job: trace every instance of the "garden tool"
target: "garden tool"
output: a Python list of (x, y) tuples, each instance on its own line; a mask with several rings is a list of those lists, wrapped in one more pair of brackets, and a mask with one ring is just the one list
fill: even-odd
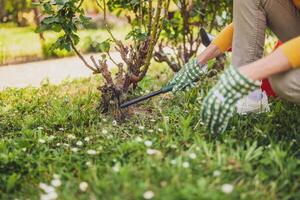
[[(124, 103), (120, 105), (120, 107), (121, 109), (126, 108), (130, 106), (134, 105), (138, 103), (146, 100), (158, 95), (170, 92), (173, 88), (173, 85), (167, 85), (159, 90), (148, 94), (144, 96), (140, 97), (137, 98)], [(200, 30), (200, 34), (202, 39), (202, 42), (206, 48), (209, 44), (210, 44), (213, 39), (213, 36), (209, 35), (205, 30), (206, 29), (201, 28)], [(198, 77), (194, 82), (198, 82), (199, 81)]]
[(158, 95), (170, 92), (171, 90), (172, 92), (173, 86), (171, 85), (167, 85), (169, 86), (166, 86), (157, 91), (153, 92), (141, 97), (134, 99), (123, 104), (121, 104), (120, 108), (126, 108), (130, 106), (146, 100)]
[(206, 47), (208, 47), (214, 39), (214, 36), (211, 35), (207, 33), (205, 29), (203, 28), (200, 29), (200, 33), (202, 44)]
[[(120, 107), (121, 109), (126, 108), (130, 106), (134, 105), (138, 103), (146, 100), (159, 95), (162, 94), (164, 94), (172, 91), (173, 87), (173, 85), (168, 85), (164, 87), (157, 91), (152, 92), (144, 96), (139, 97), (135, 99), (131, 100), (120, 105)], [(196, 82), (195, 83), (199, 81), (199, 77), (192, 82)]]

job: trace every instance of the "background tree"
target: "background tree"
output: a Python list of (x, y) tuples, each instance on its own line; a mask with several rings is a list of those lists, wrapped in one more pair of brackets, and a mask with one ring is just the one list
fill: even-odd
[[(41, 23), (41, 16), (40, 11), (38, 7), (39, 6), (33, 6), (34, 20), (37, 28), (39, 28)], [(41, 41), (41, 45), (44, 45), (45, 39), (44, 34), (43, 36), (43, 32), (39, 32), (39, 36)], [(32, 0), (32, 4), (35, 5), (33, 4), (38, 4), (38, 0)]]
[[(58, 38), (53, 48), (65, 49), (69, 51), (72, 49), (78, 56), (86, 66), (96, 74), (98, 73), (102, 75), (104, 79), (104, 85), (99, 88), (102, 94), (101, 101), (101, 107), (104, 112), (110, 111), (118, 117), (122, 117), (122, 114), (118, 108), (121, 102), (127, 98), (127, 94), (131, 92), (144, 77), (148, 71), (155, 45), (159, 38), (163, 24), (163, 19), (167, 16), (170, 0), (145, 1), (127, 0), (111, 0), (106, 2), (111, 11), (118, 11), (119, 14), (124, 13), (127, 17), (128, 21), (131, 26), (131, 30), (128, 34), (126, 39), (131, 39), (132, 43), (128, 45), (114, 37), (107, 26), (107, 30), (110, 34), (111, 38), (103, 42), (98, 44), (98, 47), (103, 53), (101, 57), (96, 60), (93, 56), (90, 63), (83, 57), (76, 47), (80, 39), (77, 34), (78, 29), (88, 23), (89, 19), (84, 15), (84, 11), (81, 7), (83, 2), (82, 0), (74, 0), (64, 1), (60, 0), (50, 1), (46, 0), (39, 2), (47, 16), (42, 22), (38, 31), (41, 32), (49, 29), (58, 32), (63, 32), (62, 36)], [(115, 44), (115, 50), (119, 52), (123, 62), (115, 62), (110, 55), (110, 50), (111, 44)], [(107, 64), (108, 58), (118, 67), (118, 72), (114, 78)]]
[(225, 26), (232, 18), (231, 14), (232, 12), (232, 0), (173, 0), (175, 7), (172, 12), (169, 12), (168, 18), (164, 22), (162, 37), (161, 38), (158, 45), (158, 49), (155, 53), (155, 60), (158, 62), (166, 62), (175, 73), (180, 70), (181, 66), (197, 53), (201, 44), (200, 29), (203, 26), (209, 33), (213, 30), (217, 30)]
[(7, 21), (12, 21), (16, 23), (17, 23), (18, 26), (24, 26), (26, 25), (26, 21), (23, 17), (23, 13), (31, 10), (31, 0), (0, 0), (0, 18), (2, 22)]

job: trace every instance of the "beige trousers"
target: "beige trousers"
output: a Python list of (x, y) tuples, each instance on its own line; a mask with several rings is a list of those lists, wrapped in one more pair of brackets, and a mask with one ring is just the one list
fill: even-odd
[[(239, 67), (262, 58), (264, 49), (266, 27), (268, 27), (283, 43), (300, 35), (300, 12), (293, 3), (293, 0), (234, 0), (234, 17), (233, 21), (234, 25), (233, 48), (233, 65)], [(273, 88), (280, 97), (292, 102), (300, 104), (300, 69), (292, 69), (292, 70), (270, 77), (270, 81)]]

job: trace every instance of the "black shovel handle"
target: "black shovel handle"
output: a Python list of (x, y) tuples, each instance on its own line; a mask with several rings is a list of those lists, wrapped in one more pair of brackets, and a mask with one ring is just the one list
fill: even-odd
[(170, 86), (167, 86), (159, 90), (146, 95), (132, 100), (127, 102), (123, 104), (121, 104), (120, 108), (126, 108), (130, 106), (146, 100), (158, 95), (166, 93), (172, 91), (173, 87), (173, 85), (168, 85)]
[(204, 28), (201, 28), (200, 30), (200, 34), (202, 42), (205, 47), (207, 47), (211, 44), (213, 36), (209, 35)]
[[(121, 109), (126, 108), (130, 106), (146, 100), (158, 95), (170, 92), (170, 90), (171, 92), (174, 86), (173, 85), (169, 85), (167, 86), (166, 86), (159, 90), (148, 94), (144, 96), (140, 97), (137, 98), (122, 104), (121, 105), (120, 107)], [(195, 83), (199, 81), (201, 79), (197, 78), (192, 82), (196, 82)]]

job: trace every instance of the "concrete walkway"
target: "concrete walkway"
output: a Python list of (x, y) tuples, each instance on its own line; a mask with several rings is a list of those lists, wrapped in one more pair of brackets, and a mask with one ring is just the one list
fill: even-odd
[[(92, 75), (92, 71), (85, 67), (79, 58), (75, 57), (67, 57), (67, 58), (48, 60), (22, 64), (3, 66), (5, 67), (0, 67), (0, 90), (11, 87), (16, 88), (21, 88), (29, 86), (39, 87), (42, 81), (48, 79), (51, 84), (57, 84), (61, 83), (64, 79), (74, 79), (79, 78), (88, 77)], [(117, 53), (111, 53), (112, 57), (118, 62), (120, 59)], [(85, 54), (85, 58), (90, 61), (89, 57), (94, 54), (86, 55)], [(114, 65), (108, 61), (109, 66), (111, 67)], [(94, 58), (97, 58), (96, 54)]]

